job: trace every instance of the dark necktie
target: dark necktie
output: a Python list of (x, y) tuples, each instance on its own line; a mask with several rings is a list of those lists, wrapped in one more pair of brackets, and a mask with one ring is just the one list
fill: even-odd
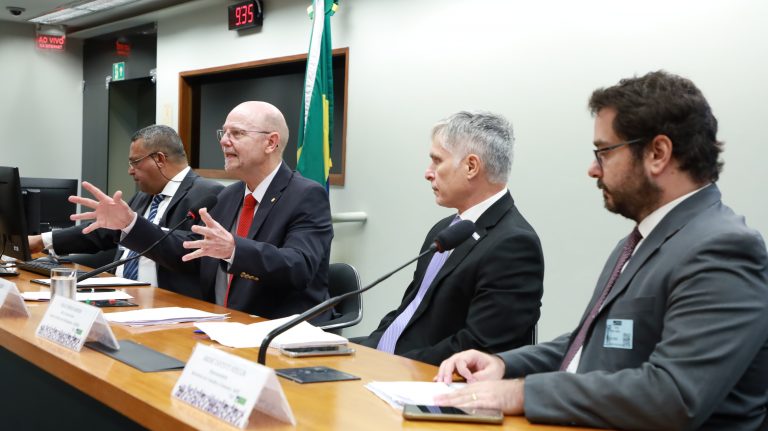
[(620, 256), (600, 296), (590, 311), (569, 348), (560, 367), (560, 371), (566, 370), (576, 354), (583, 346), (587, 335), (595, 319), (607, 297), (637, 245), (642, 237), (636, 226), (625, 243)]
[[(236, 232), (237, 236), (242, 237), (247, 237), (249, 231), (252, 224), (256, 206), (258, 203), (252, 194), (248, 193), (245, 197), (241, 210)], [(229, 276), (229, 281), (224, 300), (224, 307), (228, 306), (228, 301), (230, 289), (232, 284), (233, 276), (231, 273)]]
[[(137, 280), (138, 278), (139, 259), (134, 259), (124, 264), (123, 271), (123, 277), (128, 279)], [(166, 196), (162, 194), (156, 194), (151, 201), (150, 210), (146, 219), (154, 224), (157, 214), (159, 205)], [(132, 258), (139, 254), (132, 250), (131, 250), (126, 258)]]
[[(449, 252), (438, 252), (434, 253), (415, 297), (387, 328), (381, 338), (376, 349), (393, 354), (399, 337), (413, 316), (416, 310), (422, 301), (431, 284), (449, 256)], [(452, 225), (461, 220), (457, 215), (451, 223)]]

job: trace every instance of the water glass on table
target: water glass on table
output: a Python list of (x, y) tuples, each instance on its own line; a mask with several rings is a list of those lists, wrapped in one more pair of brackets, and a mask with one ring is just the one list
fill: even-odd
[(71, 299), (76, 299), (76, 295), (77, 273), (76, 269), (63, 267), (60, 267), (51, 269), (51, 282), (50, 286), (51, 292), (51, 300), (57, 295)]

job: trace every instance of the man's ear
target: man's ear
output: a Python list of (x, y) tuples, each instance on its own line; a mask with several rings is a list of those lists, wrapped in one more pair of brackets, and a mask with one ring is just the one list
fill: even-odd
[(477, 155), (473, 154), (469, 154), (466, 158), (465, 164), (467, 172), (467, 179), (471, 179), (475, 177), (479, 174), (481, 167), (481, 160)]
[(646, 149), (645, 156), (645, 160), (648, 166), (650, 173), (657, 175), (661, 173), (670, 166), (672, 159), (673, 147), (673, 143), (669, 137), (665, 135), (656, 135)]
[(280, 139), (278, 134), (275, 132), (276, 133), (271, 133), (268, 137), (268, 143), (266, 149), (268, 153), (274, 152), (278, 150), (279, 146)]

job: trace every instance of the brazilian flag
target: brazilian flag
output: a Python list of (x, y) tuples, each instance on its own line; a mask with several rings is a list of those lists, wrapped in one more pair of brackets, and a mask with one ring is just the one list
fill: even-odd
[(332, 164), (330, 155), (332, 146), (333, 130), (333, 84), (332, 51), (330, 18), (338, 8), (337, 0), (313, 0), (313, 4), (308, 10), (313, 23), (307, 62), (302, 109), (298, 136), (297, 169), (302, 175), (318, 182), (327, 188), (330, 169)]

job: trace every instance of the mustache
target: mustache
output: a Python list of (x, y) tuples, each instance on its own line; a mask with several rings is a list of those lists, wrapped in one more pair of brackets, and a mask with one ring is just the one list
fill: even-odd
[(603, 190), (607, 190), (602, 180), (598, 179), (596, 183), (597, 188)]

